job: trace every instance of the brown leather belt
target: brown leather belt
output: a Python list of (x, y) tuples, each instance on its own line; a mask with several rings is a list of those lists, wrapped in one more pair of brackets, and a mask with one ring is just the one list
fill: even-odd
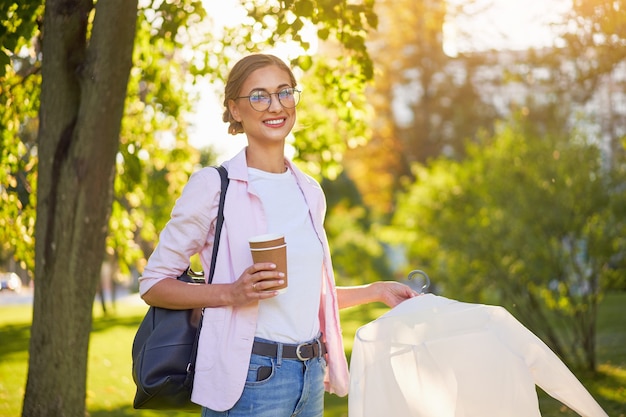
[[(304, 361), (324, 355), (327, 351), (324, 343), (318, 339), (310, 343), (297, 344), (282, 344), (282, 359), (296, 359)], [(277, 357), (279, 343), (269, 343), (254, 340), (252, 351), (253, 354), (275, 358)]]

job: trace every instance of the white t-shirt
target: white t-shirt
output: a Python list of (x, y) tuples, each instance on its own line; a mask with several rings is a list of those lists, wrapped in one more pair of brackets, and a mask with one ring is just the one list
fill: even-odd
[(322, 280), (322, 270), (323, 254), (321, 242), (314, 229), (310, 214), (302, 192), (290, 170), (280, 174), (271, 173), (248, 167), (249, 182), (252, 188), (260, 197), (267, 219), (268, 228), (267, 233), (284, 233), (287, 246), (287, 264), (288, 288), (286, 292), (272, 298), (260, 301), (256, 335), (258, 337), (284, 343), (298, 343), (311, 340), (319, 335), (320, 327), (318, 318)]

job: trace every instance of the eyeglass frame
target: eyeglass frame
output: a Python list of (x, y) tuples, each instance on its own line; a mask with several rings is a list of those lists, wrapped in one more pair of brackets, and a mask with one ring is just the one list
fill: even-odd
[(266, 92), (269, 96), (269, 102), (266, 108), (262, 110), (257, 109), (252, 103), (251, 98), (253, 97), (253, 93), (247, 96), (240, 96), (235, 98), (235, 100), (241, 99), (243, 98), (247, 98), (250, 105), (252, 109), (259, 112), (263, 112), (267, 110), (271, 107), (272, 101), (272, 96), (275, 95), (277, 96), (278, 100), (282, 107), (288, 109), (292, 109), (296, 107), (299, 103), (299, 98), (293, 107), (285, 106), (281, 100), (279, 95), (283, 92), (287, 90), (292, 90), (292, 94), (295, 98), (295, 93), (301, 94), (301, 90), (299, 90), (294, 87), (286, 87), (281, 89), (281, 90), (277, 92), (271, 93), (264, 89), (256, 89), (252, 90), (252, 93), (257, 92)]

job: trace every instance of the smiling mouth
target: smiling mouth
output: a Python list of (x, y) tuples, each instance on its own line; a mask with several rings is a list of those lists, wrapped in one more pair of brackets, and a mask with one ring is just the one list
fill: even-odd
[(272, 125), (279, 125), (285, 122), (286, 119), (282, 118), (283, 119), (278, 119), (268, 120), (264, 122), (265, 124)]

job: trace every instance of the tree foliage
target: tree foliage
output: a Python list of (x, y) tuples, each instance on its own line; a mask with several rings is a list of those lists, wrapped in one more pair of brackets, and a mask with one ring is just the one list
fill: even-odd
[[(0, 3), (0, 13), (9, 18), (0, 22), (0, 104), (0, 115), (0, 202), (0, 260), (14, 255), (21, 263), (22, 268), (32, 271), (34, 267), (34, 255), (35, 201), (34, 194), (36, 187), (37, 156), (36, 140), (38, 127), (39, 87), (41, 80), (39, 55), (40, 51), (39, 39), (33, 37), (43, 12), (42, 1), (20, 2), (5, 1)], [(27, 49), (27, 53), (16, 53)]]
[(433, 158), (443, 154), (453, 158), (463, 158), (466, 139), (473, 138), (481, 127), (489, 126), (497, 115), (491, 104), (482, 99), (475, 80), (487, 63), (484, 54), (471, 54), (452, 57), (444, 53), (444, 23), (458, 15), (470, 15), (468, 9), (474, 2), (468, 1), (455, 7), (443, 1), (380, 2), (376, 10), (380, 17), (378, 29), (367, 42), (374, 60), (375, 79), (367, 94), (368, 101), (372, 107), (370, 123), (371, 139), (349, 149), (345, 159), (350, 173), (356, 180), (367, 204), (374, 208), (378, 215), (388, 216), (393, 210), (395, 194), (402, 189), (404, 183), (412, 179), (411, 165), (416, 161), (424, 163)]
[(379, 280), (389, 280), (395, 278), (387, 254), (387, 248), (383, 243), (370, 209), (363, 203), (362, 198), (355, 184), (346, 173), (345, 171), (333, 181), (327, 180), (321, 182), (327, 196), (329, 214), (325, 223), (325, 228), (332, 245), (333, 264), (336, 272), (336, 279), (340, 285), (358, 285)]
[(487, 302), (505, 305), (550, 345), (561, 356), (574, 365), (595, 369), (595, 322), (597, 305), (612, 269), (612, 259), (624, 249), (625, 222), (621, 215), (624, 193), (622, 188), (625, 178), (617, 178), (603, 167), (600, 149), (582, 135), (572, 132), (572, 136), (538, 136), (536, 130), (519, 118), (500, 125), (495, 136), (485, 138), (479, 145), (468, 145), (468, 158), (460, 163), (440, 158), (428, 167), (415, 166), (417, 179), (399, 203), (394, 222), (407, 246), (410, 261), (433, 272), (434, 280), (444, 295), (479, 302)]
[(294, 133), (293, 146), (295, 150), (294, 159), (298, 160), (308, 172), (321, 178), (335, 179), (343, 172), (343, 155), (347, 149), (366, 142), (369, 135), (368, 123), (371, 118), (365, 95), (365, 79), (355, 74), (356, 68), (350, 66), (343, 57), (333, 56), (325, 59), (317, 59), (302, 73), (303, 91), (298, 116), (298, 127)]
[(542, 93), (543, 97), (551, 97), (547, 104), (536, 103), (529, 94), (528, 107), (538, 123), (558, 128), (559, 123), (567, 128), (580, 123), (579, 114), (586, 114), (589, 129), (604, 143), (610, 164), (619, 164), (624, 157), (624, 149), (621, 142), (626, 133), (626, 110), (619, 104), (626, 99), (626, 82), (623, 75), (626, 65), (626, 11), (624, 2), (608, 0), (577, 0), (572, 2), (572, 7), (555, 26), (560, 35), (555, 42), (555, 48), (534, 51), (521, 62), (517, 63), (517, 71), (511, 71), (514, 78)]
[(349, 60), (349, 66), (354, 67), (363, 79), (371, 79), (373, 74), (372, 63), (365, 45), (368, 33), (377, 26), (378, 19), (374, 9), (374, 0), (368, 0), (357, 2), (343, 0), (330, 2), (319, 0), (289, 0), (269, 1), (251, 0), (244, 3), (249, 15), (255, 22), (255, 30), (247, 32), (243, 37), (243, 45), (246, 50), (252, 49), (254, 44), (258, 43), (259, 33), (261, 38), (271, 45), (293, 39), (307, 47), (306, 40), (302, 36), (301, 31), (307, 24), (311, 24), (316, 28), (318, 38), (324, 41), (333, 39), (342, 46), (341, 50)]
[(575, 0), (564, 24), (568, 27), (562, 37), (567, 47), (564, 52), (577, 63), (579, 82), (591, 81), (600, 73), (610, 72), (614, 66), (626, 58), (625, 48), (626, 44), (626, 8), (623, 2), (608, 0)]
[[(199, 1), (169, 2), (156, 1), (139, 6), (138, 23), (134, 44), (133, 68), (130, 76), (117, 160), (117, 173), (114, 186), (115, 196), (107, 241), (107, 252), (117, 258), (122, 271), (126, 273), (131, 269), (141, 269), (142, 264), (152, 251), (158, 239), (158, 234), (169, 218), (169, 214), (174, 203), (172, 196), (177, 195), (200, 161), (200, 153), (188, 143), (190, 128), (188, 118), (193, 109), (193, 97), (190, 87), (199, 75), (198, 71), (191, 71), (195, 64), (182, 53), (189, 40), (187, 25), (197, 25), (207, 16)], [(211, 39), (203, 36), (194, 41), (211, 43)], [(213, 163), (214, 155), (209, 152), (209, 163)]]

